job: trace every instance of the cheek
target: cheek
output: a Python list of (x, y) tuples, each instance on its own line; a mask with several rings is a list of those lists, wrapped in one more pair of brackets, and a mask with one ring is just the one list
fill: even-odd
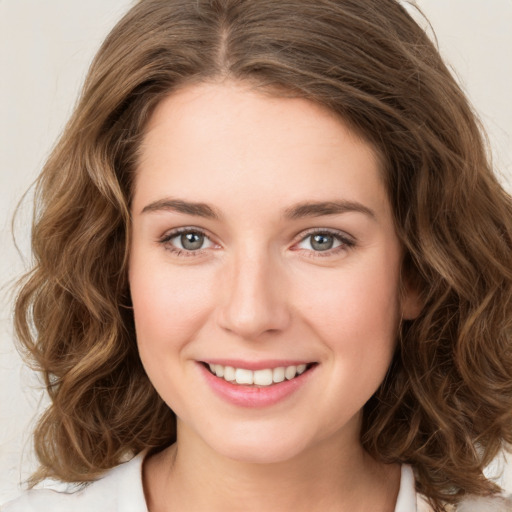
[(366, 332), (374, 328), (376, 333), (392, 330), (396, 327), (399, 317), (398, 270), (392, 267), (386, 267), (359, 265), (360, 269), (345, 269), (321, 276), (313, 280), (304, 280), (302, 290), (300, 294), (304, 299), (304, 310), (309, 311), (312, 321), (318, 318), (318, 323), (324, 326), (326, 332), (349, 331), (355, 334)]
[(189, 359), (188, 347), (208, 318), (211, 305), (211, 279), (188, 272), (182, 268), (177, 268), (149, 258), (144, 258), (144, 265), (139, 265), (135, 257), (130, 264), (130, 285), (134, 315), (136, 335), (139, 355), (150, 380), (161, 397), (175, 413), (179, 415), (187, 411), (187, 394), (181, 385), (188, 380), (185, 372), (191, 368), (183, 363)]
[[(302, 297), (304, 317), (309, 326), (319, 337), (333, 355), (332, 361), (346, 378), (363, 378), (371, 374), (373, 381), (377, 375), (383, 378), (390, 363), (395, 347), (400, 316), (398, 256), (390, 259), (376, 258), (371, 261), (362, 261), (353, 266), (320, 275), (314, 280), (304, 280), (301, 291), (295, 292), (296, 297)], [(374, 386), (381, 382), (373, 382)]]
[(396, 338), (399, 321), (398, 273), (373, 271), (367, 269), (363, 272), (352, 272), (342, 275), (334, 276), (322, 286), (306, 286), (303, 290), (305, 318), (309, 329), (320, 339), (328, 356), (325, 358), (327, 369), (322, 395), (315, 398), (318, 410), (329, 411), (326, 432), (334, 432), (360, 411), (364, 405), (376, 391), (384, 379), (390, 365), (396, 345)]
[(146, 261), (144, 265), (138, 265), (137, 258), (131, 262), (130, 273), (130, 285), (138, 343), (141, 348), (147, 347), (154, 350), (171, 346), (175, 348), (191, 339), (201, 326), (209, 311), (211, 300), (211, 280), (207, 273), (203, 273), (184, 268), (178, 268), (156, 262)]

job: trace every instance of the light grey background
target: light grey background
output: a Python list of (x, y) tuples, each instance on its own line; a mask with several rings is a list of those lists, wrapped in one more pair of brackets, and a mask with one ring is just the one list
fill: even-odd
[[(0, 0), (0, 262), (0, 437), (0, 504), (19, 493), (19, 483), (25, 479), (34, 467), (30, 436), (35, 414), (45, 403), (37, 380), (22, 364), (13, 347), (11, 321), (12, 298), (8, 288), (30, 261), (28, 246), (30, 218), (29, 203), (22, 209), (16, 226), (20, 248), (25, 257), (24, 262), (14, 248), (10, 222), (17, 202), (36, 176), (70, 113), (92, 57), (110, 28), (135, 1), (124, 0)], [(418, 0), (418, 4), (429, 18), (436, 32), (442, 54), (453, 67), (488, 131), (496, 165), (508, 190), (512, 189), (512, 103), (509, 98), (512, 84), (512, 0)], [(490, 469), (491, 474), (504, 470), (501, 480), (512, 493), (512, 463), (507, 466), (499, 460)]]

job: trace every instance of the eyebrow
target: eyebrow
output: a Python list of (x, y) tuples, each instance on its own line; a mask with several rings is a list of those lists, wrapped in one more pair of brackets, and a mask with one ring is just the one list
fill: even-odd
[[(356, 212), (364, 214), (374, 219), (376, 218), (375, 212), (366, 206), (358, 202), (345, 200), (339, 200), (335, 201), (322, 201), (316, 202), (312, 201), (302, 202), (292, 206), (284, 210), (284, 218), (291, 220), (295, 220), (307, 217), (316, 217), (341, 214), (349, 212)], [(185, 201), (180, 199), (164, 198), (153, 202), (144, 207), (141, 213), (164, 211), (171, 211), (215, 220), (219, 220), (222, 216), (217, 209), (205, 203)]]
[(376, 218), (375, 212), (366, 206), (358, 202), (345, 200), (338, 200), (336, 201), (314, 202), (304, 202), (287, 208), (284, 213), (285, 218), (293, 220), (308, 217), (313, 217), (342, 214), (349, 212), (356, 212), (364, 214), (374, 219)]
[(166, 199), (161, 199), (151, 203), (144, 207), (141, 213), (164, 211), (174, 211), (180, 213), (207, 218), (217, 220), (221, 218), (220, 213), (214, 208), (204, 203), (184, 201), (179, 199), (165, 198)]

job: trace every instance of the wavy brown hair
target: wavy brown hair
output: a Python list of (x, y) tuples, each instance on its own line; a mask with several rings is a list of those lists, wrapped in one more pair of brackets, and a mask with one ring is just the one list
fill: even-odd
[(127, 276), (130, 217), (129, 208), (138, 149), (146, 122), (157, 104), (173, 91), (192, 83), (228, 80), (244, 81), (269, 94), (305, 98), (327, 107), (376, 148), (383, 161), (384, 178), (394, 213), (396, 229), (404, 249), (403, 279), (419, 290), (424, 308), (419, 318), (401, 324), (395, 358), (379, 390), (365, 406), (361, 436), (364, 447), (379, 461), (409, 463), (415, 468), (418, 486), (439, 512), (465, 494), (491, 494), (498, 489), (482, 472), (505, 443), (512, 443), (512, 200), (498, 183), (490, 167), (480, 129), (468, 102), (427, 36), (400, 4), (393, 0), (142, 0), (120, 21), (103, 44), (92, 65), (76, 110), (41, 174), (36, 187), (36, 215), (32, 234), (35, 268), (24, 278), (15, 307), (16, 332), (26, 354), (43, 376), (52, 402), (38, 424), (34, 442), (41, 465), (32, 482), (51, 476), (67, 481), (89, 481), (130, 454), (163, 448), (175, 440), (175, 417), (156, 393), (144, 371), (137, 352)]

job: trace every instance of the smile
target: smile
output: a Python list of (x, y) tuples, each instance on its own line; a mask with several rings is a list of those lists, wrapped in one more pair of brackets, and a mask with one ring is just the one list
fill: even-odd
[(236, 406), (247, 408), (258, 408), (272, 406), (297, 393), (311, 381), (319, 365), (317, 362), (305, 363), (301, 361), (249, 361), (226, 360), (222, 361), (198, 362), (197, 367), (211, 391), (224, 401)]
[(292, 380), (306, 371), (310, 365), (303, 364), (297, 365), (284, 366), (273, 368), (260, 369), (254, 371), (247, 369), (217, 364), (209, 364), (208, 367), (211, 373), (217, 377), (225, 380), (230, 383), (248, 386), (252, 385), (257, 386), (269, 386), (280, 383), (286, 380)]

